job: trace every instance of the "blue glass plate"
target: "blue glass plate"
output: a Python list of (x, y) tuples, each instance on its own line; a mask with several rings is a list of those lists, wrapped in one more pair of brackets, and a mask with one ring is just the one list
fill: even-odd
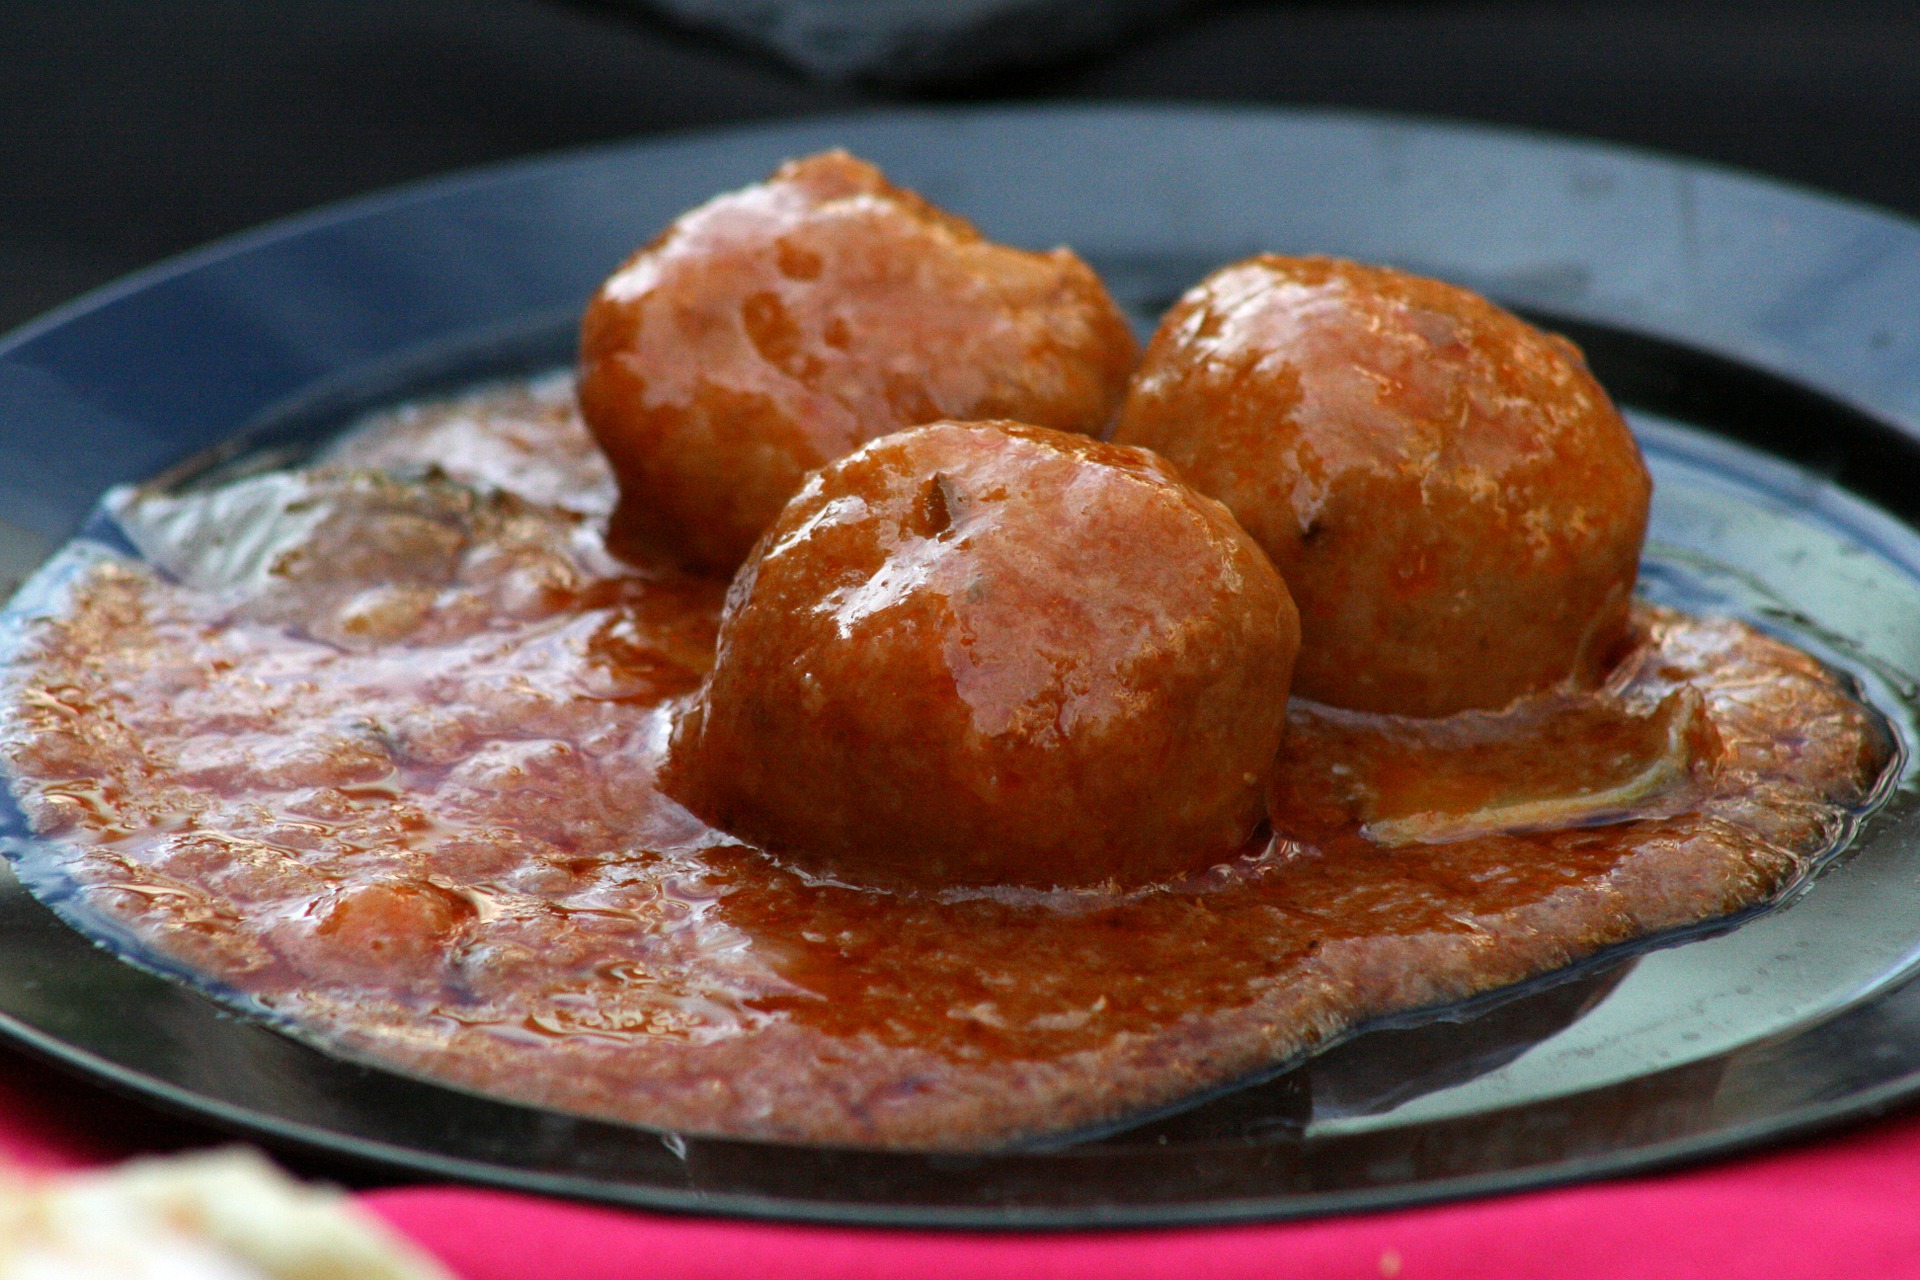
[[(1004, 240), (1036, 247), (1072, 243), (1143, 324), (1210, 268), (1264, 249), (1390, 262), (1475, 287), (1577, 338), (1640, 432), (1659, 485), (1643, 591), (1690, 608), (1734, 611), (1848, 669), (1911, 745), (1920, 629), (1920, 228), (1875, 211), (1683, 161), (1493, 130), (1328, 113), (1131, 108), (895, 113), (706, 134), (508, 165), (338, 206), (193, 253), (86, 298), (0, 341), (0, 574), (20, 578), (81, 525), (107, 486), (264, 449), (294, 451), (372, 406), (567, 362), (575, 315), (611, 266), (686, 206), (762, 175), (787, 156), (843, 144)], [(1878, 1113), (1920, 1091), (1920, 810), (1905, 776), (1844, 854), (1787, 906), (1596, 958), (1549, 981), (1376, 1027), (1293, 1069), (1114, 1133), (1039, 1150), (965, 1159), (799, 1148), (671, 1135), (504, 1103), (333, 1057), (93, 944), (8, 876), (0, 882), (0, 1035), (94, 1079), (265, 1140), (431, 1176), (659, 1208), (878, 1224), (1045, 1227), (1233, 1221), (1373, 1208), (1608, 1175), (1712, 1155)]]

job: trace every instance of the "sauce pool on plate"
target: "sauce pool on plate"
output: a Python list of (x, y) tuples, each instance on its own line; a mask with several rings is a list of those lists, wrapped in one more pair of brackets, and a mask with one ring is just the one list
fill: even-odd
[(44, 858), (152, 953), (338, 1052), (524, 1102), (665, 1128), (764, 1140), (971, 1151), (1123, 1120), (1305, 1054), (1372, 1017), (1456, 1000), (1555, 969), (1606, 946), (1718, 917), (1781, 894), (1841, 840), (1889, 759), (1887, 731), (1835, 673), (1742, 623), (1636, 606), (1626, 655), (1599, 689), (1430, 720), (1294, 702), (1282, 761), (1269, 785), (1270, 829), (1205, 870), (1150, 887), (1056, 890), (998, 886), (907, 892), (849, 885), (796, 870), (697, 819), (657, 785), (676, 710), (708, 674), (724, 585), (615, 559), (601, 541), (615, 486), (574, 409), (569, 378), (556, 375), (376, 417), (308, 467), (180, 493), (124, 489), (109, 504), (143, 560), (79, 542), (39, 577), (5, 681), (4, 757)]

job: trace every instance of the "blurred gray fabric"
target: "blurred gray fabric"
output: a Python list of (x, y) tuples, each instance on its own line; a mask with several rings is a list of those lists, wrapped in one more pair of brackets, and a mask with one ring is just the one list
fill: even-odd
[(998, 70), (1055, 62), (1110, 46), (1124, 35), (1192, 8), (1195, 0), (627, 0), (650, 8), (681, 24), (761, 49), (818, 80), (902, 87), (938, 85)]

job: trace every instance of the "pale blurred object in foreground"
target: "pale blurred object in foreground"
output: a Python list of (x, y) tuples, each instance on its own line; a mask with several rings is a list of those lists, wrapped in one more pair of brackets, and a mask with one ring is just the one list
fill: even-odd
[(453, 1280), (449, 1273), (337, 1190), (297, 1183), (250, 1149), (233, 1148), (181, 1156), (135, 1160), (109, 1170), (50, 1179), (0, 1176), (0, 1280)]
[(819, 80), (864, 82), (893, 87), (938, 85), (996, 71), (1038, 66), (1100, 51), (1145, 27), (1166, 23), (1194, 4), (1195, 0), (942, 0), (934, 5), (921, 0), (628, 0), (661, 12), (680, 22), (762, 50)]

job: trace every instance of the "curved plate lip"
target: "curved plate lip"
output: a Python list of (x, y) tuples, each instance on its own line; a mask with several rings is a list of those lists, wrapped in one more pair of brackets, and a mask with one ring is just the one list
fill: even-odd
[[(444, 202), (485, 201), (510, 188), (560, 182), (661, 157), (724, 150), (792, 153), (843, 139), (857, 148), (877, 138), (924, 147), (940, 132), (958, 127), (984, 133), (1067, 128), (1117, 136), (1174, 130), (1195, 139), (1224, 129), (1257, 136), (1341, 130), (1399, 143), (1494, 149), (1509, 158), (1590, 162), (1684, 192), (1706, 183), (1723, 196), (1818, 222), (1830, 246), (1857, 240), (1920, 264), (1920, 227), (1889, 213), (1732, 170), (1609, 144), (1479, 125), (1320, 109), (1123, 104), (865, 112), (689, 133), (634, 143), (613, 143), (470, 170), (332, 204), (211, 243), (111, 283), (0, 337), (0, 372), (44, 340), (222, 268), (334, 231)], [(189, 1090), (65, 1042), (9, 1013), (0, 1013), (0, 1035), (40, 1056), (122, 1091), (270, 1140), (424, 1173), (513, 1188), (669, 1210), (859, 1225), (1029, 1229), (1151, 1227), (1288, 1219), (1340, 1211), (1373, 1210), (1627, 1174), (1740, 1150), (1882, 1112), (1920, 1091), (1920, 1071), (1838, 1098), (1705, 1134), (1551, 1164), (1377, 1188), (1144, 1206), (952, 1208), (845, 1203), (622, 1183), (472, 1160), (337, 1132)], [(1870, 371), (1820, 350), (1798, 350), (1753, 323), (1689, 327), (1685, 308), (1621, 316), (1590, 312), (1619, 327), (1666, 336), (1806, 385), (1920, 441), (1920, 396), (1901, 386), (1894, 353)], [(1531, 296), (1523, 280), (1502, 300), (1568, 309), (1563, 298)], [(0, 414), (10, 404), (0, 381)]]
[[(34, 347), (126, 307), (290, 245), (427, 208), (582, 180), (649, 157), (678, 161), (727, 149), (757, 157), (737, 173), (748, 181), (781, 157), (836, 144), (872, 149), (918, 132), (931, 144), (957, 130), (1012, 133), (1038, 126), (1108, 140), (1211, 129), (1243, 143), (1332, 130), (1377, 147), (1474, 152), (1509, 165), (1582, 163), (1591, 170), (1579, 179), (1608, 185), (1623, 175), (1641, 186), (1620, 208), (1646, 215), (1656, 205), (1685, 228), (1677, 260), (1662, 265), (1692, 276), (1715, 257), (1714, 235), (1734, 226), (1754, 227), (1763, 208), (1786, 230), (1830, 248), (1852, 246), (1845, 274), (1823, 276), (1811, 269), (1799, 286), (1891, 293), (1881, 310), (1896, 312), (1885, 332), (1820, 334), (1818, 346), (1773, 324), (1779, 310), (1805, 309), (1805, 298), (1709, 291), (1694, 298), (1640, 281), (1625, 313), (1620, 298), (1569, 297), (1566, 280), (1519, 277), (1457, 278), (1511, 306), (1601, 322), (1692, 347), (1794, 382), (1920, 440), (1920, 337), (1900, 307), (1920, 286), (1920, 224), (1888, 209), (1808, 189), (1739, 168), (1612, 142), (1476, 122), (1336, 108), (1114, 101), (1088, 104), (1045, 102), (984, 107), (876, 108), (669, 133), (636, 141), (605, 142), (435, 175), (326, 204), (217, 239), (118, 278), (0, 335), (0, 410), (4, 410), (6, 367), (31, 356)], [(600, 264), (594, 285), (658, 222), (647, 224)], [(1863, 256), (1872, 268), (1909, 267), (1908, 278), (1879, 281), (1858, 270)], [(1784, 275), (1782, 262), (1761, 258), (1757, 275), (1770, 279)], [(1420, 269), (1433, 264), (1376, 253), (1369, 259)], [(227, 438), (251, 424), (235, 421), (213, 438)], [(567, 294), (576, 308), (592, 284)], [(1864, 335), (1868, 351), (1845, 349)], [(71, 525), (47, 533), (64, 539)]]
[[(279, 1145), (484, 1186), (663, 1212), (857, 1228), (955, 1230), (968, 1232), (1157, 1230), (1296, 1221), (1344, 1213), (1370, 1213), (1630, 1177), (1747, 1153), (1799, 1137), (1866, 1123), (1920, 1094), (1920, 1073), (1843, 1099), (1799, 1108), (1791, 1114), (1706, 1135), (1657, 1143), (1605, 1156), (1380, 1188), (1267, 1197), (1252, 1196), (1167, 1206), (951, 1208), (873, 1204), (858, 1207), (769, 1195), (691, 1190), (600, 1180), (584, 1176), (517, 1168), (349, 1135), (195, 1093), (62, 1041), (13, 1016), (0, 1012), (0, 1035), (20, 1050), (128, 1097)], [(667, 1135), (628, 1125), (646, 1142)], [(491, 1105), (537, 1111), (502, 1101)]]
[[(1148, 102), (1119, 99), (1082, 103), (1040, 100), (978, 107), (879, 107), (833, 111), (791, 118), (669, 131), (635, 140), (607, 141), (461, 168), (329, 202), (212, 239), (104, 283), (0, 333), (0, 362), (48, 333), (140, 294), (208, 268), (300, 237), (413, 206), (469, 195), (510, 183), (557, 178), (646, 154), (781, 140), (792, 152), (852, 133), (943, 126), (959, 121), (977, 126), (1044, 121), (1059, 126), (1244, 124), (1269, 127), (1332, 126), (1539, 151), (1563, 158), (1577, 156), (1663, 174), (1685, 183), (1703, 177), (1760, 200), (1854, 223), (1852, 231), (1890, 233), (1920, 243), (1920, 222), (1870, 202), (1834, 194), (1745, 168), (1612, 141), (1439, 116), (1308, 105), (1291, 106), (1171, 100)], [(1900, 422), (1907, 433), (1920, 438), (1920, 396), (1909, 407), (1852, 398), (1858, 383), (1827, 384), (1811, 382), (1832, 398)], [(1731, 347), (1701, 343), (1697, 333), (1678, 334), (1692, 344), (1779, 373), (1766, 362), (1775, 352), (1762, 345)]]
[(1751, 1125), (1724, 1135), (1668, 1142), (1639, 1149), (1630, 1164), (1607, 1158), (1570, 1161), (1547, 1172), (1525, 1169), (1359, 1192), (1334, 1192), (1269, 1199), (1249, 1197), (1167, 1208), (1059, 1209), (1027, 1207), (984, 1210), (863, 1206), (856, 1219), (842, 1206), (747, 1194), (636, 1187), (561, 1174), (505, 1169), (498, 1165), (352, 1137), (206, 1098), (72, 1047), (8, 1015), (0, 1015), (0, 1035), (37, 1057), (129, 1097), (284, 1146), (495, 1188), (681, 1214), (890, 1230), (1031, 1231), (1068, 1232), (1186, 1228), (1296, 1221), (1337, 1214), (1376, 1212), (1622, 1178), (1740, 1154), (1805, 1135), (1868, 1122), (1920, 1090), (1920, 1082), (1908, 1081), (1853, 1099), (1805, 1109), (1788, 1123)]

